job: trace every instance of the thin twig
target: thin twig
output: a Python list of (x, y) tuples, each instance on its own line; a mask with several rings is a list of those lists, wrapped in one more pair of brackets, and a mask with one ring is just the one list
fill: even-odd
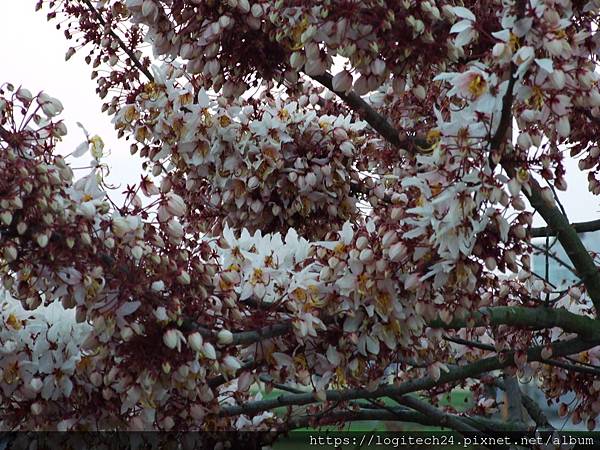
[[(108, 32), (117, 42), (120, 48), (129, 56), (136, 67), (147, 77), (149, 81), (154, 81), (153, 77), (149, 70), (141, 63), (135, 54), (123, 41), (114, 31), (110, 30)], [(100, 24), (106, 27), (106, 22), (98, 10), (95, 8), (90, 0), (82, 0), (86, 5), (88, 9), (96, 18)]]

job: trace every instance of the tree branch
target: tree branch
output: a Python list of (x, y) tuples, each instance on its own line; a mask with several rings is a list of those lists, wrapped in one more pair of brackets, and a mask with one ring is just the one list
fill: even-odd
[[(514, 361), (514, 352), (509, 352), (501, 359), (497, 357), (489, 357), (467, 365), (451, 369), (447, 372), (443, 371), (438, 379), (427, 377), (410, 380), (398, 385), (385, 385), (373, 390), (363, 389), (329, 390), (325, 392), (326, 400), (339, 402), (352, 400), (395, 396), (399, 396), (417, 391), (430, 389), (436, 386), (472, 378), (480, 374), (513, 365)], [(234, 406), (223, 407), (219, 412), (219, 416), (236, 416), (242, 414), (253, 415), (282, 406), (305, 405), (315, 403), (319, 401), (313, 392), (298, 394), (283, 394), (275, 398), (256, 401)], [(579, 353), (600, 344), (600, 339), (592, 340), (575, 339), (559, 341), (552, 344), (552, 354), (556, 357)], [(538, 361), (542, 359), (541, 354), (544, 347), (539, 346), (530, 349), (527, 353), (527, 361)]]
[[(547, 359), (541, 358), (539, 361), (547, 365), (552, 366), (559, 367), (567, 370), (592, 375), (600, 375), (600, 368), (592, 367), (588, 365), (571, 364), (551, 359)], [(466, 339), (444, 336), (445, 340), (470, 347), (476, 348), (487, 351), (496, 352), (494, 345), (486, 344), (480, 342), (467, 340)], [(565, 358), (567, 359), (573, 361), (569, 358)]]
[[(591, 221), (571, 223), (570, 226), (578, 233), (583, 233), (596, 231), (600, 230), (600, 219)], [(556, 232), (550, 227), (535, 227), (531, 229), (531, 236), (535, 238), (541, 237), (552, 236), (556, 236)]]
[[(531, 187), (531, 193), (525, 193), (528, 198), (530, 203), (555, 232), (558, 239), (584, 284), (596, 310), (596, 314), (600, 313), (600, 273), (589, 253), (582, 242), (574, 228), (570, 226), (569, 222), (556, 206), (548, 204), (543, 197), (541, 187), (535, 179), (530, 178), (529, 183)], [(503, 163), (507, 172), (511, 177), (515, 175), (515, 170), (513, 166)]]
[[(415, 423), (428, 426), (442, 426), (436, 418), (407, 408), (399, 407), (391, 407), (384, 409), (378, 409), (362, 408), (356, 411), (334, 411), (330, 412), (325, 416), (316, 420), (315, 416), (308, 415), (297, 417), (288, 422), (289, 429), (293, 429), (309, 427), (315, 427), (344, 422), (380, 420), (383, 421), (394, 421)], [(508, 424), (503, 421), (480, 417), (462, 416), (453, 416), (464, 421), (468, 426), (477, 427), (486, 431), (524, 432), (528, 430), (522, 428), (517, 428), (512, 424)]]
[(505, 383), (505, 402), (507, 409), (507, 413), (509, 421), (520, 424), (524, 424), (522, 393), (517, 378), (513, 375), (509, 375), (505, 373), (504, 379)]
[(566, 332), (573, 333), (585, 338), (600, 339), (600, 321), (584, 316), (574, 314), (563, 308), (555, 309), (544, 307), (529, 308), (525, 307), (513, 307), (499, 306), (482, 308), (462, 318), (456, 317), (450, 323), (446, 323), (440, 319), (434, 320), (426, 324), (432, 328), (455, 329), (494, 325), (506, 325), (537, 328), (549, 328), (558, 327)]
[(348, 94), (334, 91), (332, 82), (333, 78), (331, 74), (327, 73), (310, 77), (315, 80), (333, 92), (339, 97), (353, 110), (386, 140), (393, 145), (410, 151), (414, 150), (416, 145), (426, 149), (429, 145), (425, 139), (417, 138), (401, 137), (398, 131), (388, 122), (386, 118), (378, 113), (354, 91), (347, 93)]
[[(546, 415), (543, 411), (539, 406), (536, 401), (529, 396), (521, 392), (521, 401), (525, 409), (531, 418), (535, 423), (539, 427), (546, 429), (555, 429), (550, 423)], [(492, 383), (501, 389), (506, 391), (506, 387), (505, 383), (500, 380), (496, 379)]]
[[(273, 324), (254, 330), (237, 332), (233, 333), (233, 340), (229, 345), (249, 345), (263, 340), (281, 336), (286, 334), (292, 330), (292, 321), (285, 321), (287, 322)], [(187, 318), (180, 327), (182, 332), (191, 332), (196, 331), (200, 333), (203, 337), (214, 341), (218, 339), (218, 332), (207, 328), (194, 322), (193, 320)]]
[(539, 252), (547, 256), (548, 257), (553, 259), (562, 266), (569, 270), (572, 273), (577, 276), (577, 273), (573, 267), (572, 267), (567, 263), (561, 259), (554, 253), (548, 250), (547, 248), (532, 244), (532, 247)]
[(393, 396), (392, 398), (398, 403), (421, 413), (437, 421), (440, 426), (451, 428), (459, 432), (477, 432), (481, 431), (480, 429), (472, 426), (458, 416), (446, 413), (439, 410), (433, 406), (412, 396), (407, 395), (403, 396)]
[[(134, 53), (123, 41), (114, 31), (110, 30), (107, 32), (115, 39), (119, 46), (129, 57), (132, 61), (135, 66), (147, 77), (150, 82), (155, 81), (152, 75), (148, 69), (144, 67), (144, 66)], [(98, 21), (102, 25), (106, 27), (106, 22), (102, 16), (96, 8), (95, 8), (90, 0), (82, 0), (83, 2), (91, 13)]]
[[(440, 319), (433, 320), (426, 324), (432, 328), (455, 329), (494, 325), (507, 325), (529, 327), (537, 329), (558, 327), (566, 332), (573, 333), (588, 339), (600, 338), (600, 322), (585, 316), (581, 316), (571, 313), (564, 308), (556, 309), (544, 307), (529, 308), (523, 307), (490, 307), (481, 309), (461, 318), (454, 318), (450, 323), (446, 323)], [(256, 330), (233, 332), (233, 340), (230, 345), (249, 345), (264, 340), (285, 335), (292, 330), (292, 321), (286, 321), (266, 326)], [(206, 339), (217, 341), (218, 332), (196, 323), (190, 319), (186, 319), (180, 327), (182, 332), (190, 332), (197, 331)]]

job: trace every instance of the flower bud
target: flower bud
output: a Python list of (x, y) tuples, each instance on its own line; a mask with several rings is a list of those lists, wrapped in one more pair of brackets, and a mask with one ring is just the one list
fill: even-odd
[(88, 219), (93, 219), (96, 213), (96, 209), (95, 205), (91, 202), (88, 201), (81, 204), (78, 209), (80, 214), (84, 217)]
[(24, 103), (28, 103), (32, 101), (33, 97), (32, 92), (27, 89), (23, 88), (19, 88), (16, 93), (16, 96), (20, 101)]
[(41, 248), (45, 248), (47, 245), (49, 240), (47, 235), (45, 234), (41, 234), (36, 237), (36, 240), (38, 244)]
[(11, 224), (13, 217), (12, 213), (9, 211), (5, 211), (0, 214), (0, 220), (7, 226)]
[(188, 336), (188, 346), (193, 350), (198, 352), (202, 350), (203, 343), (203, 339), (199, 332), (194, 332)]
[(232, 343), (233, 341), (233, 335), (229, 330), (223, 329), (218, 333), (217, 337), (219, 344), (223, 345), (227, 345)]
[(345, 129), (338, 127), (336, 127), (333, 132), (334, 139), (338, 142), (343, 142), (347, 140), (348, 140), (348, 135)]
[(211, 343), (207, 342), (205, 342), (202, 346), (201, 352), (207, 359), (216, 360), (216, 351), (214, 347)]
[(488, 270), (492, 271), (496, 269), (497, 268), (497, 264), (496, 259), (490, 256), (485, 259), (485, 265)]
[(335, 92), (345, 92), (349, 91), (352, 87), (353, 80), (352, 76), (349, 71), (343, 70), (335, 75), (332, 80), (332, 87)]
[(177, 276), (177, 280), (180, 284), (184, 284), (185, 285), (190, 284), (191, 280), (190, 276), (188, 272), (184, 270)]
[(377, 76), (381, 75), (385, 72), (386, 66), (385, 62), (379, 58), (377, 59), (371, 63), (371, 73)]
[(163, 341), (166, 346), (171, 349), (173, 349), (177, 346), (177, 342), (178, 342), (176, 330), (172, 329), (171, 329), (164, 333), (163, 337)]
[(10, 262), (15, 261), (18, 255), (18, 251), (16, 247), (12, 244), (8, 244), (4, 246), (3, 251), (3, 255), (7, 262)]
[(183, 227), (182, 226), (178, 220), (174, 219), (170, 219), (167, 225), (167, 232), (170, 237), (177, 241), (183, 237), (184, 233)]
[(223, 357), (223, 363), (226, 368), (231, 371), (235, 371), (241, 368), (242, 367), (240, 361), (236, 358), (230, 355)]
[(52, 117), (62, 112), (63, 106), (61, 102), (57, 99), (52, 97), (47, 94), (42, 92), (39, 95), (37, 99), (39, 105), (46, 116)]
[(164, 282), (160, 280), (158, 281), (156, 281), (151, 284), (151, 290), (156, 292), (160, 292), (164, 290), (165, 286)]
[(248, 0), (238, 0), (238, 8), (244, 13), (248, 13), (250, 10), (250, 6)]
[(23, 235), (26, 232), (27, 228), (27, 224), (23, 222), (20, 222), (17, 226), (17, 232), (19, 235)]
[(291, 67), (295, 69), (299, 69), (305, 63), (306, 59), (303, 52), (293, 52), (291, 56), (290, 57), (290, 63)]
[(183, 198), (178, 195), (174, 193), (170, 193), (167, 195), (167, 199), (166, 208), (167, 212), (173, 216), (183, 216), (186, 211), (186, 206)]
[(354, 83), (354, 88), (355, 92), (359, 95), (365, 95), (368, 91), (368, 81), (366, 76), (365, 75), (361, 75)]
[(131, 249), (131, 254), (135, 260), (140, 260), (143, 255), (143, 250), (139, 245), (138, 247), (137, 245), (132, 248)]
[(112, 230), (114, 234), (118, 237), (122, 237), (130, 231), (132, 230), (129, 223), (125, 217), (115, 217), (112, 222)]
[(43, 407), (41, 403), (39, 402), (35, 402), (31, 404), (30, 409), (32, 415), (38, 415), (42, 413), (43, 409)]
[(38, 392), (40, 392), (43, 386), (43, 382), (40, 378), (36, 377), (30, 381), (30, 386), (33, 391), (37, 393)]
[(373, 251), (370, 249), (364, 248), (360, 253), (360, 254), (359, 258), (361, 262), (366, 263), (367, 263), (373, 260), (374, 256)]

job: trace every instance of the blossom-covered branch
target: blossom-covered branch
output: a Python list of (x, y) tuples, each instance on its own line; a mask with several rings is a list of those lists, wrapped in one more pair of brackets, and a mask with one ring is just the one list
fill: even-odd
[[(600, 113), (600, 76), (596, 70), (598, 5), (593, 1), (516, 1), (329, 2), (110, 0), (39, 0), (74, 43), (66, 55), (84, 51), (105, 110), (131, 153), (141, 156), (140, 181), (126, 188), (120, 205), (104, 182), (105, 166), (103, 138), (82, 129), (83, 142), (64, 157), (56, 153), (66, 131), (59, 99), (9, 84), (0, 85), (0, 278), (6, 294), (0, 309), (0, 374), (1, 426), (12, 429), (247, 430), (288, 430), (299, 411), (316, 426), (335, 417), (351, 421), (344, 408), (366, 408), (359, 400), (417, 393), (432, 402), (385, 413), (430, 414), (459, 428), (479, 428), (476, 416), (490, 414), (499, 406), (489, 398), (482, 375), (533, 377), (550, 403), (573, 391), (580, 401), (558, 410), (593, 429), (598, 415), (600, 338), (592, 311), (600, 303), (600, 279), (594, 262), (560, 208), (555, 207), (556, 190), (567, 190), (567, 155), (579, 158), (579, 170), (587, 173), (589, 191), (600, 196), (600, 150), (596, 143)], [(538, 274), (529, 233), (537, 210), (560, 240), (583, 283), (559, 283)], [(462, 416), (429, 409), (446, 393), (468, 381), (473, 403)], [(275, 399), (262, 400), (254, 387), (262, 383), (286, 392)], [(91, 155), (88, 174), (75, 170), (73, 159)], [(150, 42), (156, 65), (143, 55)]]
[[(325, 392), (325, 400), (330, 401), (344, 401), (360, 399), (374, 399), (387, 396), (399, 396), (476, 376), (483, 373), (503, 368), (513, 364), (513, 352), (509, 352), (501, 358), (497, 357), (489, 357), (473, 363), (441, 372), (439, 378), (427, 377), (408, 381), (399, 385), (385, 385), (371, 391), (364, 389), (355, 389), (337, 391), (331, 390)], [(313, 392), (299, 394), (285, 394), (273, 399), (261, 400), (240, 405), (221, 408), (220, 414), (225, 416), (243, 414), (253, 415), (268, 410), (283, 406), (298, 405), (306, 405), (320, 401)], [(552, 353), (556, 357), (578, 353), (600, 344), (600, 339), (590, 341), (577, 338), (575, 339), (556, 342), (551, 345)], [(535, 347), (527, 351), (527, 361), (536, 361), (543, 358), (542, 353), (545, 349), (541, 347)]]

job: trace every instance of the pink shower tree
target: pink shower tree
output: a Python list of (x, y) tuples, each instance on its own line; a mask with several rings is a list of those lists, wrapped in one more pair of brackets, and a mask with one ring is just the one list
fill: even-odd
[[(43, 0), (38, 4), (73, 43), (66, 56), (84, 52), (106, 110), (128, 149), (144, 158), (138, 185), (128, 187), (124, 203), (115, 204), (104, 181), (103, 141), (91, 135), (67, 158), (54, 151), (67, 130), (60, 118), (62, 103), (53, 97), (8, 84), (0, 87), (0, 236), (2, 284), (6, 292), (0, 316), (0, 423), (3, 429), (46, 430), (287, 430), (376, 419), (443, 425), (461, 431), (499, 429), (491, 415), (505, 404), (508, 430), (551, 426), (539, 406), (521, 391), (519, 381), (536, 380), (550, 404), (573, 392), (577, 401), (559, 406), (559, 412), (594, 429), (600, 409), (600, 277), (596, 256), (583, 246), (577, 232), (600, 229), (599, 222), (570, 224), (555, 194), (567, 189), (564, 158), (578, 158), (580, 168), (594, 194), (600, 194), (600, 96), (596, 66), (600, 45), (598, 0), (428, 1), (186, 0)], [(558, 287), (532, 268), (533, 236), (559, 240), (579, 281)], [(440, 398), (455, 389), (470, 389), (474, 402), (466, 412), (438, 405)], [(70, 164), (86, 153), (93, 160), (89, 174), (76, 179)], [(261, 400), (256, 385), (281, 391), (280, 395)], [(531, 227), (535, 211), (548, 223), (544, 228)], [(490, 396), (490, 387), (508, 392), (506, 396)], [(381, 405), (382, 398), (392, 398), (398, 405)]]

